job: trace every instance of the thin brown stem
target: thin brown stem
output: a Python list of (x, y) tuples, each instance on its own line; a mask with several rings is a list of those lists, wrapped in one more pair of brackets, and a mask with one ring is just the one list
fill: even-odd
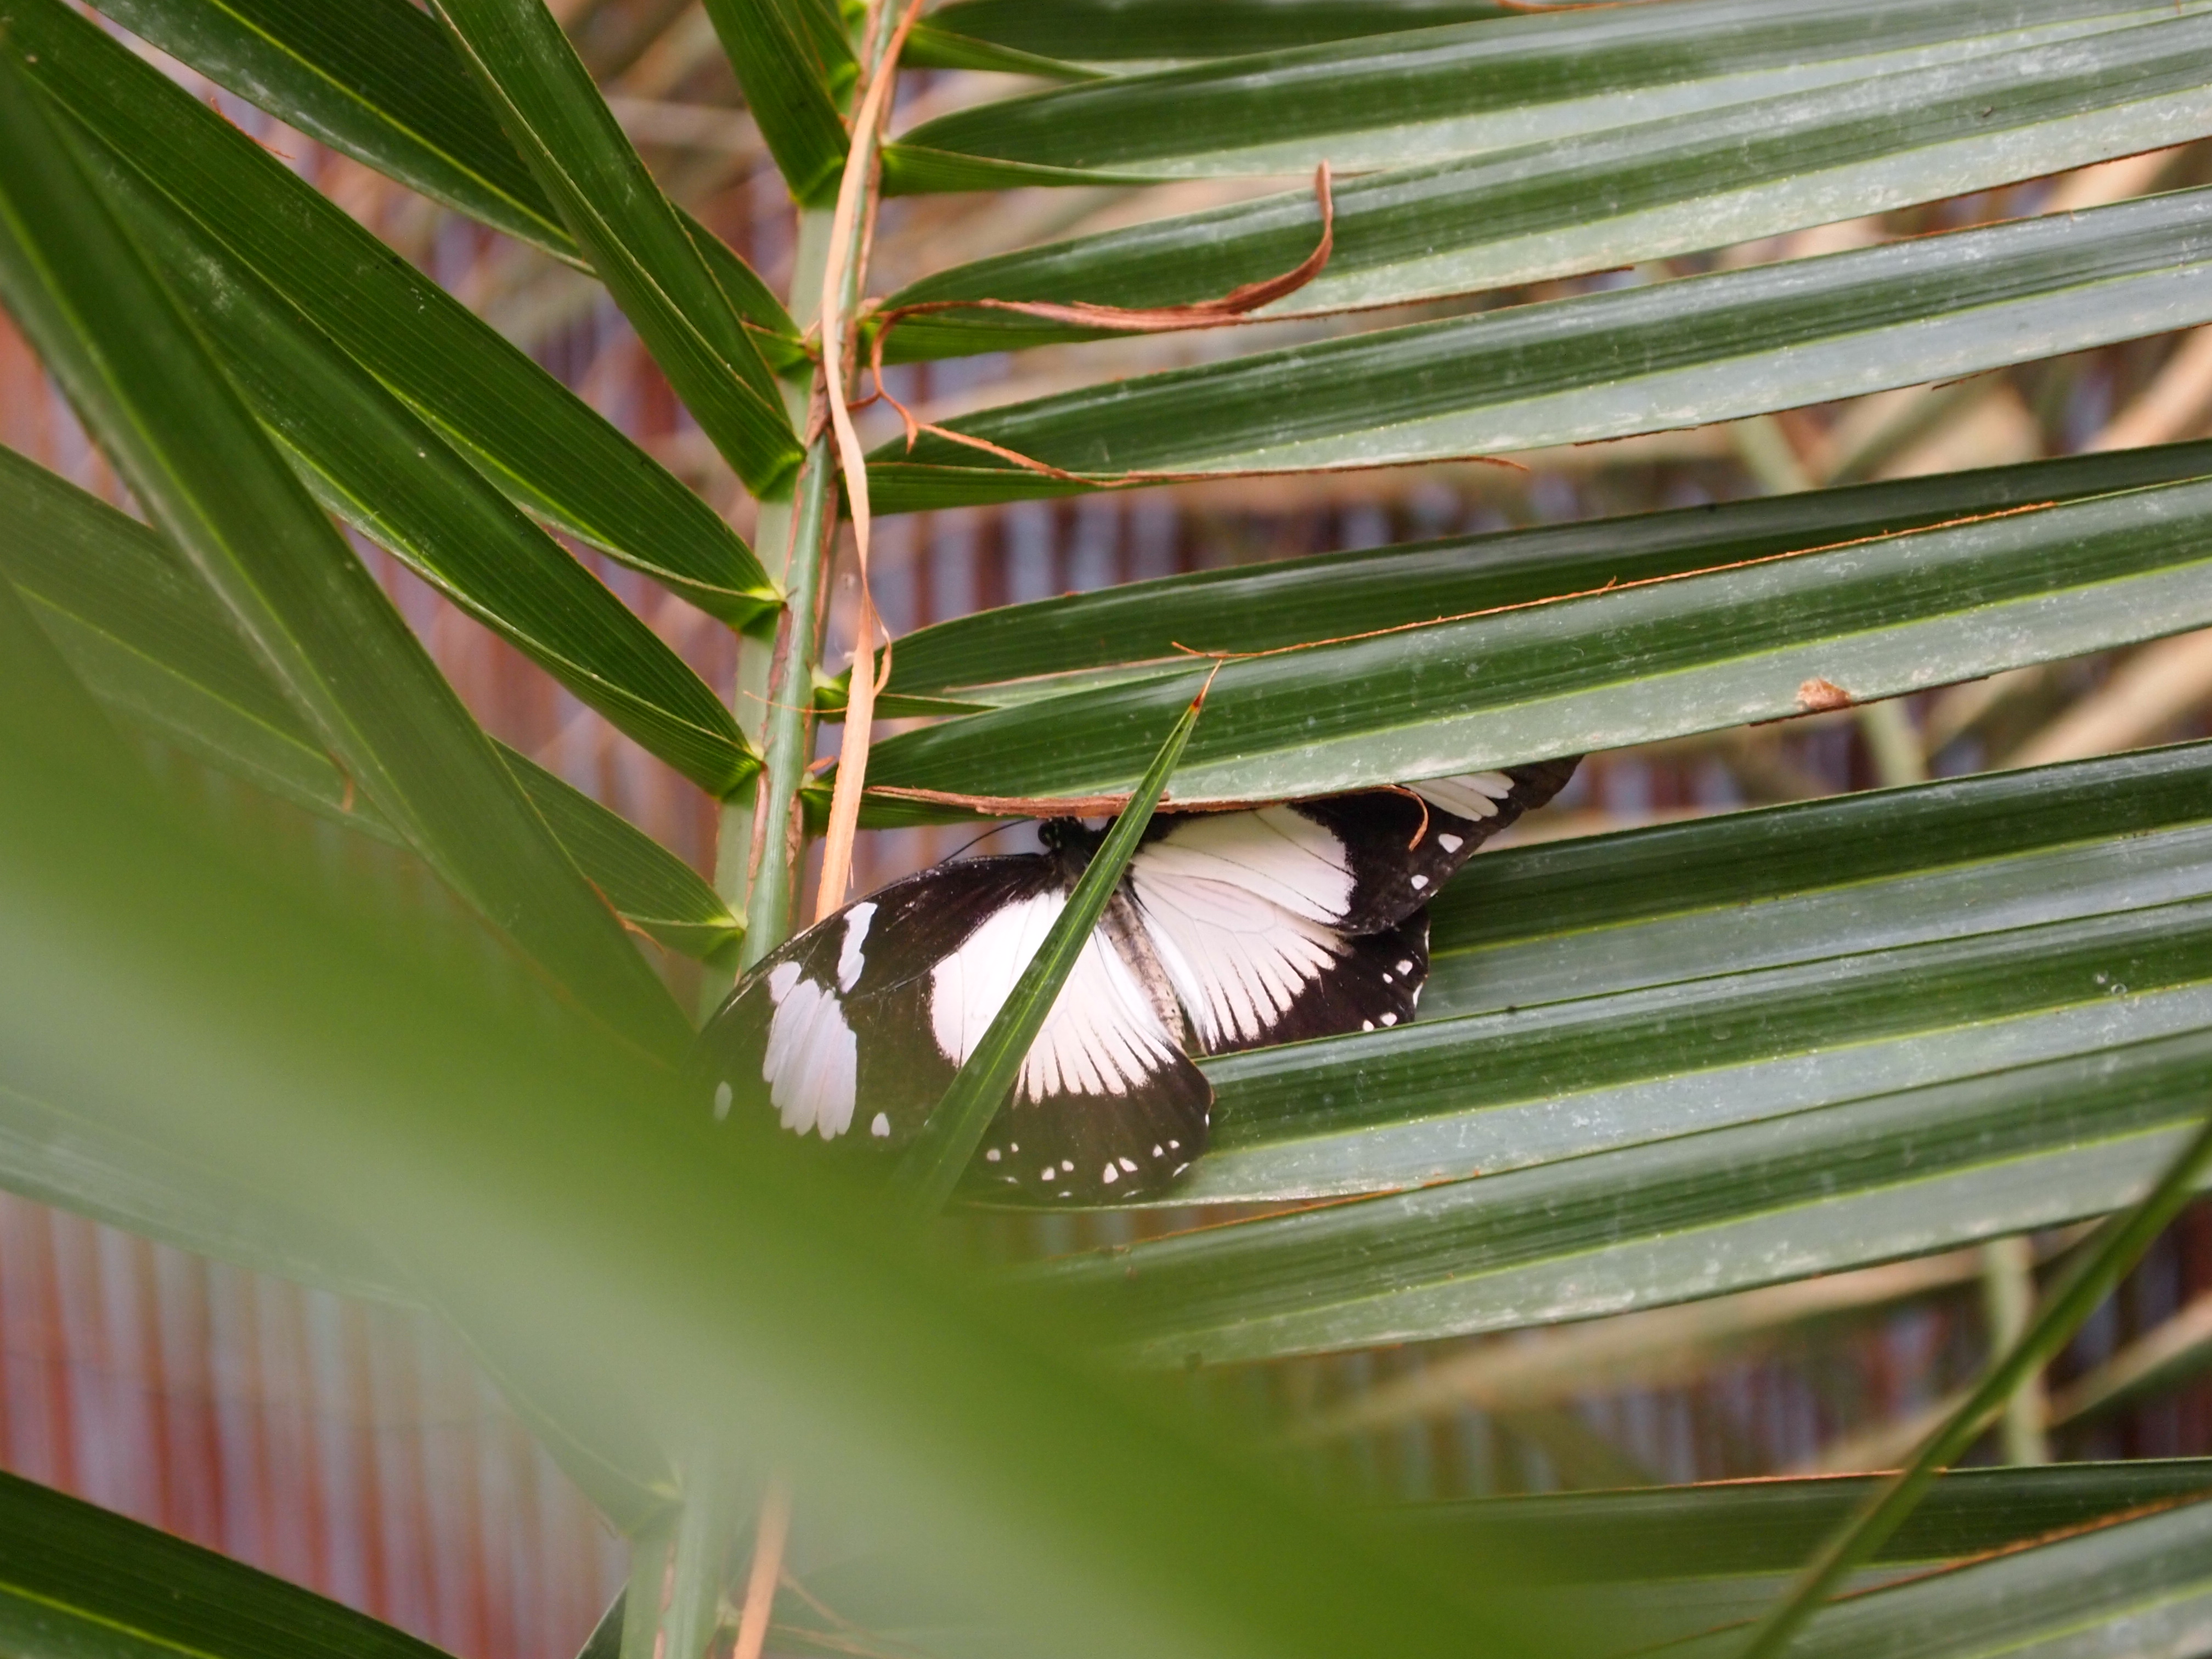
[(842, 735), (839, 767), (823, 844), (823, 861), (815, 908), (817, 919), (841, 905), (850, 880), (852, 852), (866, 777), (876, 694), (890, 669), (889, 640), (878, 668), (874, 647), (880, 629), (872, 599), (868, 568), (872, 523), (865, 457), (851, 418), (847, 380), (853, 309), (866, 276), (855, 249), (865, 250), (872, 236), (882, 137), (900, 52), (921, 10), (922, 0), (907, 0), (895, 31), (872, 70), (853, 126), (853, 138), (836, 207), (822, 301), (822, 386), (846, 486), (859, 571), (860, 607), (848, 708)]
[(760, 1659), (769, 1626), (776, 1591), (782, 1575), (782, 1563), (791, 1516), (792, 1502), (789, 1488), (781, 1474), (771, 1474), (761, 1504), (756, 1531), (754, 1553), (732, 1659)]

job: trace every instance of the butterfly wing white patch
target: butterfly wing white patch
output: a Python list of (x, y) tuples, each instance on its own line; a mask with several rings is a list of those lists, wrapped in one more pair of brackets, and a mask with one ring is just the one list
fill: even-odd
[(1486, 771), (1415, 781), (1406, 786), (1431, 805), (1456, 817), (1475, 822), (1498, 817), (1502, 805), (1513, 793), (1516, 781), (1504, 772)]
[[(1170, 1064), (1176, 1051), (1174, 1039), (1149, 1001), (1130, 966), (1102, 933), (1092, 932), (1025, 1058), (1016, 1085), (1019, 1099), (1035, 1102), (1056, 1095), (1127, 1095)], [(985, 922), (931, 972), (930, 1021), (939, 1050), (952, 1066), (963, 1065), (983, 1036), (1066, 904), (1066, 895), (1049, 890), (1006, 906)]]
[[(1297, 908), (1277, 901), (1284, 885), (1279, 836), (1255, 813), (1219, 815), (1203, 820), (1211, 860), (1205, 864), (1172, 855), (1183, 825), (1139, 850), (1127, 877), (1145, 938), (1186, 1016), (1198, 1050), (1214, 1054), (1308, 1037), (1393, 1025), (1411, 1018), (1427, 968), (1425, 912), (1419, 912), (1384, 930), (1353, 937), (1313, 917), (1319, 884), (1293, 892)], [(1235, 854), (1240, 835), (1254, 848), (1259, 878), (1242, 880)]]
[(1243, 812), (1192, 815), (1176, 821), (1165, 835), (1140, 848), (1137, 864), (1155, 883), (1188, 884), (1194, 892), (1231, 889), (1262, 899), (1276, 908), (1316, 922), (1338, 924), (1349, 911), (1357, 884), (1346, 842), (1333, 828), (1286, 805)]
[[(1272, 881), (1246, 884), (1236, 878), (1233, 863), (1222, 855), (1230, 839), (1216, 830), (1208, 838), (1215, 854), (1204, 863), (1172, 856), (1173, 836), (1139, 850), (1127, 877), (1146, 935), (1204, 1052), (1215, 1053), (1267, 1042), (1301, 995), (1316, 984), (1341, 953), (1341, 935), (1311, 916), (1279, 904), (1263, 890)], [(1220, 816), (1213, 826), (1232, 826), (1257, 814)], [(1264, 854), (1272, 837), (1261, 828), (1252, 837)]]
[(767, 978), (773, 1010), (761, 1073), (782, 1127), (803, 1134), (811, 1131), (830, 1141), (851, 1126), (858, 1087), (858, 1045), (836, 996), (828, 987), (805, 977), (799, 963), (788, 960), (776, 964)]
[[(1093, 929), (1024, 1058), (1012, 1101), (987, 1133), (977, 1168), (987, 1181), (1052, 1199), (1091, 1201), (1142, 1195), (1181, 1173), (1205, 1146), (1210, 1118), (1212, 1089), (1184, 1053), (1129, 962), (1103, 929)], [(957, 1067), (974, 1052), (1066, 902), (1065, 893), (1048, 890), (1006, 905), (931, 970), (928, 1024), (945, 1063)]]

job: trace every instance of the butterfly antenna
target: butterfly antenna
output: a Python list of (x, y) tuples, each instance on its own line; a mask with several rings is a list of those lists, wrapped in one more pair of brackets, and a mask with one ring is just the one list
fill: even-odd
[(958, 848), (939, 862), (947, 862), (956, 859), (992, 836), (1033, 821), (1027, 819), (1018, 819), (998, 823)]

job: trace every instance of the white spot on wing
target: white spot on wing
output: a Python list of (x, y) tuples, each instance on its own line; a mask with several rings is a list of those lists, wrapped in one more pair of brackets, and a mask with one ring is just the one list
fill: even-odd
[(837, 981), (839, 991), (851, 991), (865, 967), (863, 946), (878, 906), (873, 901), (855, 904), (847, 912), (845, 927), (837, 966)]
[(1401, 974), (1410, 974), (1413, 969), (1413, 964), (1411, 959), (1401, 959), (1395, 965), (1396, 971)]
[(1133, 1173), (1138, 1172), (1139, 1166), (1134, 1161), (1123, 1156), (1116, 1160), (1123, 1171)]
[(851, 1126), (857, 1087), (857, 1042), (834, 993), (813, 981), (802, 980), (798, 963), (786, 961), (771, 970), (768, 985), (774, 1008), (762, 1072), (782, 1127), (804, 1135), (811, 1130), (829, 1141)]
[(1102, 1174), (1102, 1182), (1109, 1184), (1118, 1182), (1120, 1172), (1115, 1164), (1109, 1162), (1103, 1167)]
[(991, 1148), (987, 1150), (985, 1156), (988, 1162), (995, 1163), (1001, 1161), (1001, 1152), (996, 1148)]
[(1446, 833), (1437, 835), (1438, 844), (1449, 854), (1456, 853), (1464, 843), (1463, 838), (1458, 836)]
[(1410, 878), (1411, 884), (1416, 890), (1425, 890), (1429, 884), (1429, 878), (1425, 875), (1419, 873), (1413, 873)]
[(870, 1123), (870, 1134), (876, 1138), (888, 1138), (891, 1132), (891, 1126), (886, 1113), (878, 1112)]

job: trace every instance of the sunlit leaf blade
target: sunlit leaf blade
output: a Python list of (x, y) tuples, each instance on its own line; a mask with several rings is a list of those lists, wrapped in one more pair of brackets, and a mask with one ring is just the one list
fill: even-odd
[(728, 709), (659, 636), (410, 411), (252, 275), (239, 267), (107, 152), (90, 155), (131, 232), (216, 353), (230, 378), (326, 507), (398, 556), (627, 733), (718, 797), (750, 778), (758, 763)]
[(1197, 572), (987, 610), (930, 625), (898, 639), (887, 694), (1026, 702), (1053, 690), (1056, 676), (1173, 659), (1179, 646), (1237, 651), (1266, 650), (1883, 535), (1966, 517), (2212, 475), (2212, 441), (2154, 447), (1589, 521), (1547, 526)]
[[(1455, 1557), (1486, 1592), (1541, 1616), (1609, 1607), (1641, 1651), (1753, 1618), (1770, 1604), (1784, 1577), (1875, 1484), (1872, 1476), (1826, 1476), (1413, 1505), (1389, 1516), (1412, 1532), (1448, 1543)], [(1948, 1564), (2018, 1547), (2140, 1510), (2203, 1496), (2212, 1468), (2203, 1459), (1954, 1470), (1939, 1476), (1922, 1505), (1851, 1587), (1861, 1591)], [(1493, 1553), (1510, 1541), (1540, 1550), (1534, 1559), (1500, 1572)]]
[[(152, 532), (14, 453), (0, 449), (0, 572), (21, 590), (74, 672), (115, 719), (291, 802), (395, 844), (401, 840), (366, 796), (354, 789), (233, 629), (211, 594)], [(626, 918), (670, 947), (705, 959), (717, 957), (743, 930), (723, 901), (688, 866), (605, 807), (501, 744), (502, 757), (578, 866)]]
[[(1687, 734), (1909, 691), (2212, 623), (2203, 535), (2212, 522), (2212, 483), (2198, 480), (2052, 506), (1604, 591), (1225, 663), (1177, 781), (1176, 801), (1266, 800), (1413, 780)], [(1150, 754), (1147, 736), (1188, 691), (1196, 670), (1167, 666), (1136, 680), (951, 720), (882, 742), (872, 759), (869, 784), (1018, 797), (1081, 797), (1125, 790)], [(1207, 650), (1235, 644), (1201, 636), (1184, 643)]]
[(2178, 8), (2127, 0), (1806, 0), (1779, 6), (1753, 0), (1684, 0), (1661, 7), (1583, 8), (1233, 58), (1031, 94), (941, 116), (905, 133), (886, 163), (896, 189), (902, 150), (1027, 166), (1176, 176), (1306, 173), (1322, 159), (1346, 171), (1413, 164), (1789, 94), (1893, 70), (1946, 63), (2172, 15)]
[(1030, 52), (1063, 59), (1103, 61), (1218, 58), (1513, 15), (1525, 9), (1473, 0), (1213, 0), (1200, 10), (1172, 0), (954, 0), (932, 14), (940, 27)]
[[(1321, 276), (1268, 310), (1295, 313), (1390, 303), (1614, 268), (1962, 193), (2197, 137), (2212, 128), (2201, 67), (2212, 46), (2212, 15), (2176, 18), (1941, 67), (1901, 72), (1345, 182), (1334, 191), (1334, 251)], [(1122, 229), (935, 272), (885, 301), (885, 306), (951, 299), (1082, 301), (1140, 307), (1194, 302), (1295, 266), (1312, 246), (1318, 210), (1307, 191)], [(1083, 337), (1066, 327), (1001, 311), (955, 311), (902, 319), (890, 335), (886, 357), (896, 362)]]
[(658, 942), (690, 957), (728, 968), (744, 927), (708, 884), (647, 834), (528, 758), (501, 745), (507, 765), (554, 834), (612, 907)]
[[(2199, 1503), (2121, 1522), (1838, 1601), (1817, 1614), (1786, 1650), (1794, 1659), (1909, 1652), (1919, 1659), (1961, 1659), (1997, 1652), (2023, 1659), (2075, 1659), (2086, 1653), (2146, 1655), (2195, 1653), (2212, 1632), (2212, 1504)], [(1666, 1650), (1682, 1659), (1720, 1659), (1741, 1652), (1747, 1632), (1731, 1628)]]
[(672, 208), (623, 133), (573, 46), (540, 0), (441, 0), (439, 11), (506, 127), (597, 271), (708, 438), (756, 495), (774, 495), (787, 486), (801, 454), (772, 371)]
[(911, 1209), (924, 1217), (938, 1211), (955, 1190), (975, 1150), (1011, 1093), (1024, 1059), (1117, 890), (1199, 718), (1203, 691), (1173, 723), (1127, 806), (1120, 812), (1038, 947), (901, 1162), (897, 1177)]
[[(2200, 986), (2186, 1011), (2150, 997), (2124, 1012), (2186, 1024), (2179, 1034), (2129, 1043), (2078, 1015), (2073, 1054), (1524, 1168), (1155, 1241), (1049, 1265), (1028, 1277), (1127, 1332), (1131, 1357), (1151, 1364), (1237, 1361), (1504, 1329), (1649, 1307), (1861, 1266), (2100, 1214), (2132, 1202), (2196, 1128), (2212, 1078), (2212, 1030)], [(2094, 972), (2154, 964), (2160, 943), (2139, 938), (2087, 942), (2069, 959), (2032, 965), (2094, 985)], [(1758, 1006), (1747, 1001), (1727, 1017), (1752, 1021)], [(2016, 1055), (1988, 1055), (1983, 1066), (2003, 1066)]]
[(1213, 1148), (1170, 1200), (1232, 1201), (1340, 1195), (1527, 1167), (1773, 1116), (2212, 1024), (2212, 963), (2203, 909), (2212, 889), (2212, 750), (2194, 746), (1484, 854), (1438, 900), (1422, 1018), (1407, 1029), (1206, 1060), (1218, 1093)]
[(49, 95), (392, 391), (526, 508), (653, 577), (712, 613), (741, 624), (779, 602), (756, 560), (706, 504), (556, 380), (260, 147), (59, 0), (0, 0), (5, 50)]
[[(1790, 1571), (1870, 1490), (1875, 1476), (1822, 1477), (1725, 1482), (1609, 1492), (1574, 1492), (1416, 1504), (1389, 1512), (1390, 1521), (1447, 1543), (1471, 1572), (1486, 1575), (1485, 1560), (1502, 1540), (1542, 1541), (1527, 1571), (1577, 1583)], [(2174, 1458), (1955, 1470), (1941, 1474), (1924, 1502), (1875, 1558), (1889, 1563), (1942, 1563), (1984, 1553), (2154, 1504), (2201, 1496), (2212, 1489), (2212, 1458)]]
[(1055, 80), (1096, 79), (1096, 72), (1050, 58), (964, 35), (931, 23), (918, 23), (910, 33), (900, 58), (903, 67), (963, 69), (1032, 76)]
[(667, 1053), (688, 1034), (680, 1013), (524, 798), (401, 617), (286, 468), (113, 218), (12, 58), (0, 61), (0, 295), (143, 504), (191, 562), (336, 760), (434, 870), (582, 1007), (653, 1052)]
[[(2193, 191), (1807, 259), (1611, 291), (1321, 342), (1102, 385), (968, 416), (949, 427), (1045, 465), (1083, 475), (1225, 474), (1392, 465), (1514, 451), (1688, 426), (1977, 372), (2202, 322), (2212, 317), (2212, 191)], [(880, 512), (1063, 492), (1081, 487), (927, 433), (909, 456), (897, 441), (871, 456), (872, 489)]]
[(739, 80), (748, 106), (793, 198), (804, 205), (827, 205), (836, 197), (850, 140), (833, 90), (832, 69), (848, 88), (858, 67), (848, 46), (841, 56), (822, 31), (808, 28), (807, 0), (707, 0), (706, 11)]
[(67, 1654), (95, 1659), (264, 1659), (281, 1653), (313, 1652), (334, 1659), (438, 1659), (441, 1651), (372, 1618), (205, 1548), (10, 1474), (0, 1474), (0, 1645), (28, 1659)]
[[(1198, 1181), (1224, 1194), (1351, 1189), (1524, 1165), (2055, 1055), (2192, 1027), (2207, 1012), (2193, 908), (2212, 889), (2203, 804), (2208, 758), (2192, 749), (1859, 799), (1850, 805), (1723, 817), (1692, 842), (1608, 836), (1555, 860), (1532, 850), (1477, 861), (1463, 890), (1440, 906), (1428, 1013), (1395, 1048), (1310, 1046), (1210, 1065), (1221, 1092), (1219, 1155)], [(1680, 901), (1638, 899), (1628, 890), (1671, 854), (1667, 889), (1680, 876)], [(2138, 918), (2130, 904), (2180, 905)], [(2143, 930), (2175, 930), (2154, 949)]]
[(1839, 1526), (1763, 1613), (1742, 1650), (1746, 1659), (1779, 1659), (1821, 1608), (1843, 1594), (1851, 1576), (1909, 1516), (1942, 1469), (1966, 1457), (1981, 1434), (2021, 1390), (2031, 1387), (2191, 1202), (2200, 1187), (2212, 1182), (2212, 1115), (2205, 1115), (2183, 1145), (2170, 1154), (2146, 1190), (2087, 1237), (2039, 1293), (2023, 1328), (2014, 1337), (1997, 1339), (1971, 1385), (1936, 1410), (1937, 1425), (1922, 1437), (1902, 1468), (1879, 1483), (1864, 1504)]
[(1206, 1061), (1218, 1090), (1214, 1146), (1175, 1197), (1219, 1200), (1341, 1194), (1367, 1183), (1418, 1190), (1274, 1220), (1230, 1226), (1048, 1270), (1122, 1303), (1145, 1329), (1148, 1358), (1240, 1357), (1588, 1316), (1866, 1264), (2096, 1212), (2120, 1203), (2202, 1113), (2212, 1040), (2212, 747), (2191, 746), (1479, 857), (1437, 918), (1439, 1012), (1405, 1029)]
[[(568, 231), (434, 20), (404, 0), (117, 0), (100, 9), (163, 50), (303, 131), (434, 198), (580, 265), (584, 264)], [(683, 214), (688, 230), (739, 313), (763, 331), (795, 339), (797, 329), (767, 285), (721, 240)]]
[(1421, 1571), (1421, 1552), (1365, 1537), (1242, 1465), (1219, 1427), (1182, 1423), (1069, 1357), (1086, 1334), (967, 1281), (789, 1147), (728, 1157), (705, 1114), (588, 1027), (505, 999), (475, 977), (468, 952), (431, 953), (341, 908), (342, 894), (282, 887), (228, 848), (179, 831), (149, 799), (104, 793), (10, 747), (1, 757), (0, 897), (0, 1081), (50, 1079), (118, 1127), (143, 1126), (392, 1247), (498, 1373), (527, 1355), (602, 1435), (626, 1423), (770, 1449), (821, 1522), (908, 1541), (927, 1582), (989, 1607), (997, 1653), (1048, 1651), (1072, 1659), (1337, 1656), (1375, 1644), (1407, 1659), (1561, 1650), (1510, 1640), (1496, 1612)]
[(410, 186), (534, 244), (574, 255), (557, 212), (501, 129), (432, 16), (397, 0), (112, 0), (99, 9), (131, 31), (331, 147), (364, 160)]

